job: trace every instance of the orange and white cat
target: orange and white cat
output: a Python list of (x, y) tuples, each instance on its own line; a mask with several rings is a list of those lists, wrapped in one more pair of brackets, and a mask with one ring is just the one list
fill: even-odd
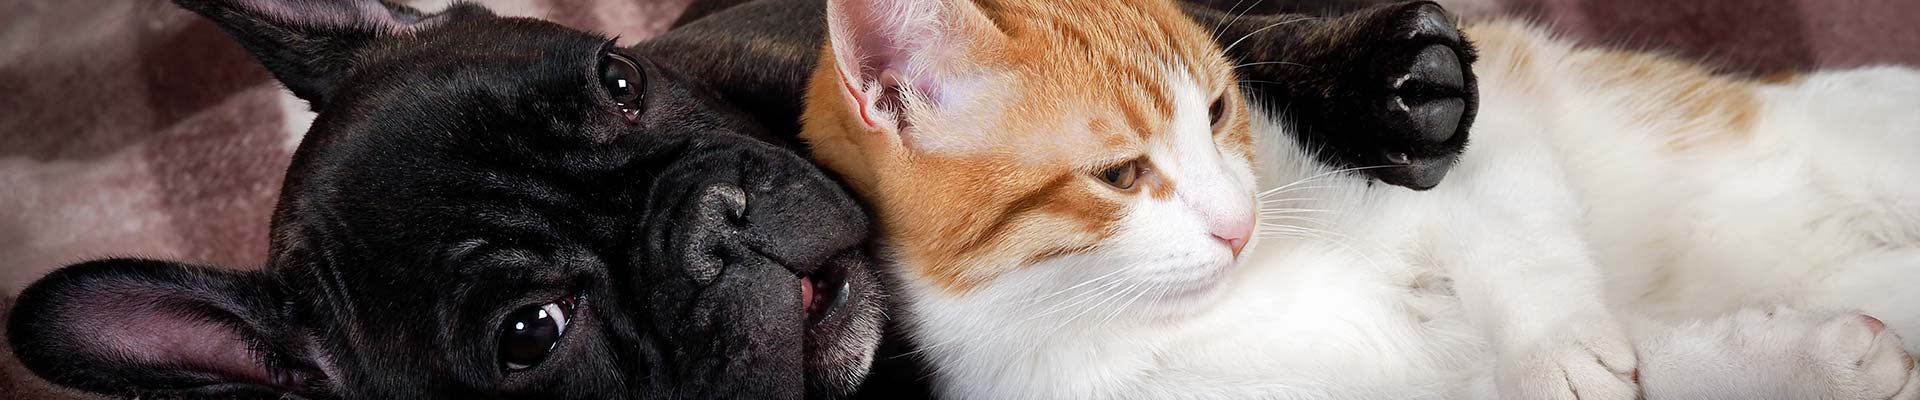
[[(1867, 309), (1898, 331), (1920, 329), (1920, 186), (1914, 186), (1920, 143), (1920, 74), (1896, 67), (1819, 74), (1773, 85), (1715, 77), (1667, 60), (1575, 48), (1521, 25), (1493, 24), (1466, 31), (1481, 46), (1479, 129), (1447, 181), (1424, 193), (1384, 184), (1327, 163), (1301, 144), (1283, 112), (1251, 103), (1213, 34), (1165, 0), (831, 0), (827, 8), (830, 38), (808, 90), (803, 135), (822, 164), (845, 177), (876, 211), (892, 260), (908, 333), (931, 365), (939, 394), (958, 399), (1215, 398), (1583, 398), (1913, 398), (1920, 395), (1911, 359), (1881, 322), (1852, 313), (1803, 313), (1772, 306)], [(1426, 27), (1452, 25), (1430, 5), (1413, 5), (1391, 13)], [(1295, 20), (1333, 30), (1366, 31), (1372, 21)]]

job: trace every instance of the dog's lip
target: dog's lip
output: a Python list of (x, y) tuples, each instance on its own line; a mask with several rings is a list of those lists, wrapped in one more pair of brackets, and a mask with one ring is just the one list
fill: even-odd
[(853, 293), (852, 283), (848, 276), (852, 267), (847, 259), (852, 250), (840, 253), (811, 268), (799, 268), (772, 253), (752, 247), (753, 252), (787, 267), (796, 276), (800, 291), (800, 310), (807, 318), (807, 325), (811, 328), (819, 328), (836, 315), (835, 311), (843, 307), (849, 300)]
[(809, 325), (816, 325), (824, 321), (847, 302), (848, 293), (851, 289), (849, 281), (845, 277), (846, 268), (832, 261), (809, 273), (799, 276), (802, 309), (807, 317)]

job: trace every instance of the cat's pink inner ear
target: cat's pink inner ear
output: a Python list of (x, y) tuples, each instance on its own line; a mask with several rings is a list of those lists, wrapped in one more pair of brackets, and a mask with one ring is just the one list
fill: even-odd
[(954, 64), (964, 62), (965, 48), (972, 41), (968, 18), (984, 18), (968, 0), (830, 0), (827, 7), (830, 39), (837, 68), (857, 108), (869, 126), (888, 129), (897, 134), (905, 130), (904, 111), (912, 101), (931, 101), (937, 103), (921, 105), (938, 107), (938, 103), (954, 100), (955, 93), (947, 91)]

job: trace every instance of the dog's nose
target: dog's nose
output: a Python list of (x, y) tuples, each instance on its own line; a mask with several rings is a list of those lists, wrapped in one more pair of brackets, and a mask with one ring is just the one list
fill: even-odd
[(719, 183), (705, 188), (700, 191), (694, 204), (698, 207), (698, 213), (716, 223), (724, 223), (728, 225), (738, 225), (745, 222), (748, 204), (748, 197), (745, 191), (736, 185), (724, 183)]
[(690, 155), (649, 189), (669, 219), (655, 222), (653, 239), (671, 248), (670, 257), (703, 265), (725, 266), (751, 259), (762, 259), (793, 269), (795, 274), (808, 274), (832, 257), (858, 245), (866, 238), (868, 224), (864, 212), (838, 184), (799, 157), (781, 149), (760, 145), (721, 148)]

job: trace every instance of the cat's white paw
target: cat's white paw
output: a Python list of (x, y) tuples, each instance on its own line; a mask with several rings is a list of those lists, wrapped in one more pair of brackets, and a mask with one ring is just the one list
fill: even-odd
[(1501, 399), (1608, 400), (1637, 398), (1639, 393), (1636, 354), (1630, 340), (1617, 323), (1609, 318), (1592, 318), (1589, 323), (1574, 324), (1558, 330), (1556, 334), (1543, 336), (1544, 340), (1505, 357), (1498, 370)]
[(1920, 400), (1920, 371), (1916, 371), (1914, 358), (1905, 351), (1901, 339), (1876, 318), (1856, 313), (1816, 313), (1782, 309), (1751, 309), (1722, 319), (1684, 326), (1642, 345), (1646, 392), (1650, 398)]
[(1915, 387), (1915, 381), (1920, 379), (1920, 373), (1916, 373), (1914, 358), (1904, 350), (1902, 339), (1887, 329), (1882, 321), (1864, 314), (1836, 316), (1821, 324), (1808, 347), (1809, 360), (1814, 367), (1813, 371), (1831, 380), (1829, 399), (1920, 399), (1920, 387)]

